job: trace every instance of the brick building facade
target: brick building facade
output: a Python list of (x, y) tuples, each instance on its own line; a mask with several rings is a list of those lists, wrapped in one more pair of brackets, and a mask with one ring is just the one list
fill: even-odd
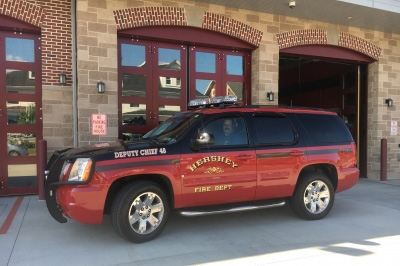
[[(117, 56), (117, 30), (142, 26), (173, 24), (185, 25), (187, 23), (191, 26), (204, 28), (240, 38), (257, 46), (252, 52), (251, 93), (253, 104), (271, 104), (267, 100), (267, 91), (278, 92), (279, 55), (280, 49), (298, 45), (311, 44), (322, 44), (339, 46), (358, 51), (378, 60), (368, 65), (368, 146), (367, 150), (368, 164), (368, 173), (371, 178), (377, 178), (379, 172), (380, 138), (388, 138), (388, 146), (390, 177), (396, 178), (400, 170), (398, 162), (398, 151), (399, 136), (390, 136), (390, 121), (399, 121), (400, 117), (396, 105), (389, 109), (384, 102), (386, 98), (393, 98), (394, 102), (400, 101), (399, 86), (400, 77), (397, 73), (400, 69), (400, 35), (352, 27), (271, 14), (262, 13), (191, 1), (78, 1), (78, 49), (79, 89), (79, 106), (90, 106), (80, 110), (80, 144), (87, 144), (94, 141), (108, 141), (117, 137), (117, 84), (118, 63)], [(89, 117), (92, 112), (109, 113), (110, 134), (106, 137), (89, 136)], [(95, 91), (94, 84), (101, 79), (106, 83), (107, 93), (99, 96)], [(183, 11), (169, 14), (162, 13), (172, 9)], [(242, 30), (249, 35), (238, 34)], [(174, 14), (178, 14), (182, 17), (173, 18)], [(213, 22), (208, 24), (210, 17)]]
[[(251, 66), (249, 91), (252, 98), (247, 101), (253, 104), (278, 104), (280, 52), (287, 48), (309, 45), (318, 45), (343, 48), (356, 52), (371, 59), (367, 67), (367, 78), (366, 93), (368, 106), (365, 125), (367, 134), (365, 154), (367, 158), (367, 167), (368, 177), (377, 178), (379, 172), (380, 138), (388, 138), (388, 161), (389, 177), (397, 179), (400, 173), (398, 144), (400, 140), (399, 135), (390, 135), (391, 121), (400, 121), (400, 114), (397, 107), (400, 102), (400, 35), (392, 33), (274, 14), (270, 14), (208, 3), (201, 1), (179, 0), (76, 0), (77, 78), (77, 141), (79, 146), (100, 142), (113, 141), (121, 137), (119, 130), (121, 122), (119, 96), (121, 78), (119, 71), (121, 67), (119, 39), (123, 38), (141, 41), (141, 35), (129, 35), (129, 30), (170, 26), (211, 32), (234, 39), (246, 48), (251, 60), (247, 61)], [(64, 0), (0, 0), (0, 15), (21, 21), (39, 28), (38, 35), (41, 39), (42, 94), (43, 128), (43, 138), (47, 140), (49, 152), (66, 147), (73, 146), (73, 115), (72, 104), (73, 100), (72, 59), (72, 1)], [(91, 114), (107, 114), (107, 136), (92, 136), (91, 131)], [(99, 93), (96, 84), (100, 81), (105, 83), (106, 93)], [(66, 83), (61, 85), (58, 80), (60, 73), (65, 73), (67, 78)], [(395, 103), (393, 107), (388, 108), (384, 101), (391, 97)], [(268, 101), (267, 92), (274, 92), (276, 96), (273, 102)], [(20, 30), (3, 27), (4, 31), (18, 31)], [(195, 44), (189, 42), (185, 44), (189, 48)], [(174, 43), (184, 43), (177, 39)], [(235, 53), (237, 48), (230, 47)], [(152, 40), (147, 36), (146, 41)]]

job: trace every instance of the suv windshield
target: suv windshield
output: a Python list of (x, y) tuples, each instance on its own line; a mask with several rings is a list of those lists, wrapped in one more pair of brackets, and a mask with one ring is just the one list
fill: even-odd
[(201, 115), (196, 113), (188, 112), (190, 113), (179, 113), (168, 119), (162, 124), (161, 124), (144, 135), (142, 139), (149, 139), (154, 140), (160, 143), (175, 143), (184, 132), (194, 123), (199, 119)]

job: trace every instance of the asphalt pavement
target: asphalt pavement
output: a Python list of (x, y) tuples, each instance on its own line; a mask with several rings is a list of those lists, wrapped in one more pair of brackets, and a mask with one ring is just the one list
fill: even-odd
[(183, 217), (176, 214), (171, 215), (165, 230), (157, 239), (143, 244), (133, 244), (122, 239), (113, 230), (109, 217), (105, 216), (103, 225), (86, 225), (70, 220), (65, 224), (58, 223), (49, 214), (44, 201), (39, 201), (37, 196), (24, 196), (9, 227), (4, 226), (10, 219), (10, 213), (19, 197), (0, 197), (0, 226), (4, 232), (0, 236), (0, 265), (133, 265), (234, 265), (382, 265), (400, 265), (400, 178), (384, 182), (361, 179), (356, 186), (349, 190), (336, 195), (335, 203), (329, 215), (322, 220), (316, 221), (305, 221), (294, 215), (288, 206), (271, 209), (198, 217)]

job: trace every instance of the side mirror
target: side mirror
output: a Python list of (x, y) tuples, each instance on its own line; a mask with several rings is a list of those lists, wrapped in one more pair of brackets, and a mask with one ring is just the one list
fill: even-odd
[(193, 150), (200, 150), (201, 147), (207, 145), (213, 145), (215, 141), (214, 136), (212, 133), (204, 132), (202, 132), (198, 134), (196, 138), (191, 140), (191, 146)]

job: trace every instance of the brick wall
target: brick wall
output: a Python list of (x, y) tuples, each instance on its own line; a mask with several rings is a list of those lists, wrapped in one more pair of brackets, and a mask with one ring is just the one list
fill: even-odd
[[(400, 116), (396, 105), (400, 105), (400, 75), (395, 73), (400, 73), (400, 36), (391, 34), (351, 27), (270, 14), (266, 14), (194, 1), (178, 0), (82, 0), (78, 3), (78, 33), (79, 103), (80, 108), (79, 113), (80, 144), (113, 139), (117, 137), (117, 39), (116, 33), (118, 24), (115, 20), (114, 11), (143, 7), (151, 8), (156, 7), (173, 7), (187, 11), (187, 7), (193, 7), (199, 10), (204, 10), (206, 14), (214, 14), (222, 20), (216, 20), (212, 25), (224, 28), (223, 21), (234, 20), (261, 32), (262, 36), (257, 49), (252, 52), (252, 71), (251, 75), (252, 89), (252, 103), (257, 104), (271, 104), (266, 100), (268, 91), (278, 92), (279, 48), (277, 35), (295, 31), (302, 31), (313, 36), (316, 42), (326, 42), (319, 34), (329, 29), (341, 33), (340, 42), (343, 46), (357, 50), (359, 45), (363, 47), (360, 51), (380, 59), (369, 66), (368, 87), (368, 157), (369, 161), (368, 170), (370, 177), (376, 177), (379, 170), (378, 164), (379, 158), (379, 142), (381, 137), (387, 137), (389, 145), (389, 170), (393, 172), (392, 176), (400, 176), (399, 164), (397, 158), (400, 154), (398, 146), (400, 136), (390, 136), (390, 120), (400, 121)], [(109, 113), (109, 135), (105, 137), (91, 137), (90, 132), (90, 113)], [(107, 91), (104, 95), (98, 95), (96, 91), (96, 82), (101, 79), (106, 83)], [(390, 97), (394, 100), (394, 107), (388, 108), (384, 103), (384, 99)], [(277, 103), (277, 98), (273, 104)]]
[[(134, 8), (118, 10), (114, 10), (114, 14), (116, 25), (118, 30), (147, 26), (161, 26), (165, 25), (174, 26), (188, 26), (185, 8), (167, 7), (145, 7), (141, 8)], [(204, 12), (202, 15), (201, 10), (199, 14), (203, 16), (201, 27), (205, 29), (218, 32), (237, 38), (254, 45), (255, 47), (259, 46), (262, 36), (262, 32), (239, 21), (227, 17), (223, 15), (210, 12)]]
[[(78, 106), (81, 106), (78, 111), (79, 122), (78, 126), (79, 134), (79, 145), (85, 145), (97, 142), (114, 141), (118, 138), (118, 112), (117, 83), (118, 79), (117, 62), (117, 29), (113, 11), (128, 7), (125, 3), (89, 0), (90, 1), (78, 1), (77, 10), (77, 15), (78, 19), (77, 24), (78, 66)], [(107, 136), (91, 136), (91, 115), (96, 113), (107, 114), (108, 132)], [(96, 85), (99, 80), (104, 82), (106, 86), (106, 92), (103, 94), (98, 94)]]
[(166, 25), (187, 26), (185, 11), (183, 8), (169, 7), (146, 7), (144, 8), (132, 8), (128, 9), (116, 10), (114, 12), (117, 28), (118, 30), (123, 29), (127, 29), (135, 27), (147, 26), (158, 25)]
[[(26, 1), (41, 7), (44, 11), (44, 16), (41, 30), (42, 40), (42, 61), (43, 83), (43, 136), (48, 142), (48, 152), (51, 153), (55, 150), (62, 149), (73, 146), (72, 101), (72, 52), (71, 17), (71, 0), (30, 0)], [(67, 77), (67, 83), (64, 85), (59, 84), (59, 73), (65, 73)]]
[(44, 9), (44, 16), (42, 28), (42, 58), (43, 80), (43, 86), (59, 86), (58, 75), (63, 72), (67, 75), (67, 84), (64, 86), (72, 86), (72, 46), (71, 23), (71, 0), (30, 0), (26, 2), (29, 2)]
[(28, 23), (41, 28), (44, 14), (44, 10), (39, 6), (34, 3), (30, 3), (26, 1), (14, 0), (0, 0), (0, 14), (12, 17), (17, 19)]

